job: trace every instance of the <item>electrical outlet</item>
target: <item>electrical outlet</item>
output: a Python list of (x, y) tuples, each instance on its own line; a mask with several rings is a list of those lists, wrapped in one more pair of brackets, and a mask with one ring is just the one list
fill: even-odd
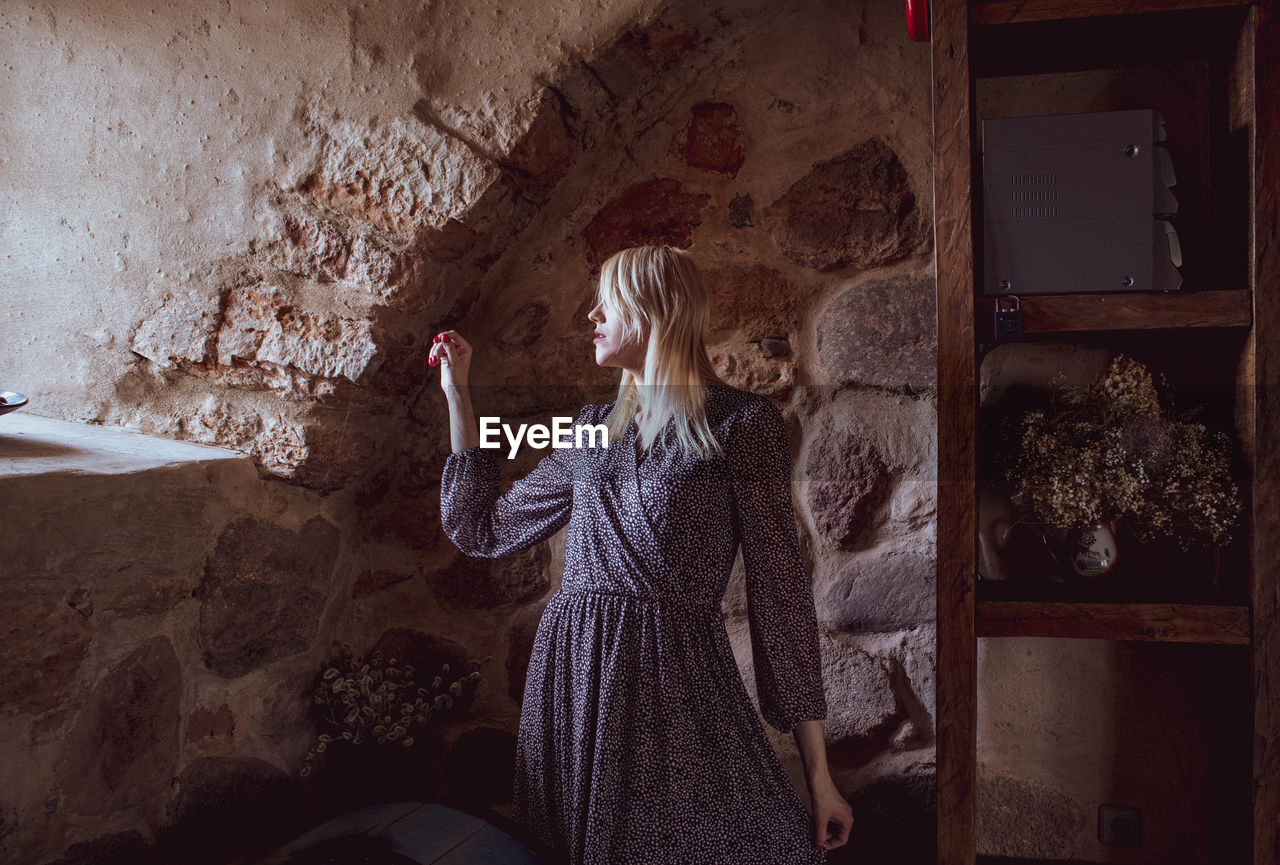
[(1098, 838), (1101, 843), (1116, 846), (1139, 847), (1142, 843), (1142, 832), (1141, 809), (1132, 806), (1113, 804), (1101, 804), (1098, 810)]

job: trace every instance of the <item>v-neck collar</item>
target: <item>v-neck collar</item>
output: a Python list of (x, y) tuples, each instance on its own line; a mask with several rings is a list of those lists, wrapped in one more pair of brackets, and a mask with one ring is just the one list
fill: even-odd
[[(641, 457), (637, 450), (639, 443), (638, 424), (633, 420), (628, 428), (627, 441), (627, 451), (625, 471), (626, 477), (632, 488), (631, 492), (653, 545), (653, 555), (656, 561), (662, 561), (657, 542), (658, 530), (652, 519), (644, 494), (640, 476)], [(644, 458), (652, 458), (651, 453)]]
[[(641, 458), (637, 450), (639, 442), (639, 426), (633, 418), (628, 427), (626, 437), (627, 455), (623, 458), (626, 462), (624, 483), (629, 483), (649, 537), (654, 562), (662, 563), (662, 556), (658, 545), (659, 531), (654, 522), (644, 498), (643, 489), (640, 478), (640, 468)], [(665, 437), (666, 430), (676, 421), (673, 415), (667, 422), (660, 437)], [(650, 459), (654, 456), (650, 453), (643, 458)]]

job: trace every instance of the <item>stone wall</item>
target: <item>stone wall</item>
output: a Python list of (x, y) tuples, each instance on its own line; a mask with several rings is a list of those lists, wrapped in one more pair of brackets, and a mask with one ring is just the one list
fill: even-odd
[[(422, 746), (432, 786), (500, 803), (504, 753), (513, 747), (532, 633), (563, 562), (563, 533), (540, 549), (495, 562), (466, 560), (438, 530), (439, 475), (450, 447), (445, 406), (425, 353), (435, 332), (455, 327), (478, 347), (472, 370), (478, 410), (536, 423), (609, 396), (618, 372), (595, 367), (587, 309), (599, 263), (620, 247), (660, 240), (693, 250), (714, 293), (714, 360), (727, 381), (779, 400), (791, 426), (799, 525), (818, 604), (831, 714), (825, 727), (834, 775), (859, 817), (852, 849), (921, 862), (933, 859), (934, 352), (928, 51), (907, 39), (899, 8), (882, 4), (653, 2), (517, 4), (455, 3), (229, 5), (219, 9), (63, 2), (5, 9), (3, 78), (10, 91), (3, 178), (17, 194), (6, 215), (5, 340), (0, 346), (1, 385), (32, 396), (31, 412), (229, 447), (252, 456), (259, 478), (177, 572), (144, 579), (140, 594), (196, 593), (167, 628), (192, 629), (200, 658), (174, 653), (152, 627), (136, 629), (131, 650), (62, 659), (68, 688), (46, 704), (5, 703), (5, 715), (106, 781), (80, 786), (66, 773), (47, 789), (1, 794), (3, 855), (25, 861), (87, 861), (120, 847), (135, 856), (180, 820), (239, 800), (290, 803), (313, 731), (308, 686), (340, 645), (362, 652), (377, 645), (430, 665), (447, 660), (483, 675), (462, 716), (442, 723)], [(140, 712), (173, 749), (93, 749), (124, 718)], [(726, 601), (726, 621), (749, 688), (751, 664), (740, 567)], [(768, 729), (800, 785), (794, 742)], [(541, 454), (524, 452), (503, 473), (527, 472)], [(88, 575), (57, 571), (66, 587)]]

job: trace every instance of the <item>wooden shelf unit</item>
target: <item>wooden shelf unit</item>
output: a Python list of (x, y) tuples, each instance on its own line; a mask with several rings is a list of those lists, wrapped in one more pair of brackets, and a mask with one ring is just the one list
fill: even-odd
[[(938, 346), (937, 730), (938, 862), (948, 865), (1021, 861), (976, 855), (977, 717), (977, 639), (1033, 635), (1246, 646), (1251, 658), (1253, 720), (1252, 865), (1280, 865), (1280, 682), (1271, 683), (1280, 670), (1280, 307), (1280, 56), (1280, 21), (1275, 3), (1220, 0), (992, 0), (985, 2), (933, 0), (931, 13)], [(1073, 71), (1183, 61), (1207, 41), (1229, 46), (1228, 58), (1214, 57), (1213, 75), (1228, 84), (1214, 93), (1213, 135), (1218, 137), (1214, 163), (1243, 193), (1236, 199), (1220, 196), (1213, 204), (1236, 216), (1213, 227), (1228, 241), (1221, 251), (1222, 278), (1212, 286), (1203, 271), (1182, 292), (1019, 296), (1031, 338), (1099, 331), (1123, 341), (1126, 331), (1237, 327), (1244, 336), (1236, 383), (1245, 404), (1236, 421), (1251, 477), (1244, 524), (1249, 574), (1235, 574), (1247, 589), (1246, 604), (1084, 600), (1070, 597), (1014, 598), (1015, 586), (992, 587), (978, 577), (978, 386), (982, 344), (991, 342), (994, 298), (981, 297), (975, 263), (975, 234), (981, 227), (974, 186), (981, 166), (974, 109), (976, 76)], [(1088, 26), (1111, 39), (1067, 39), (1047, 52), (1020, 45), (1022, 35), (1062, 26), (1064, 37)], [(995, 45), (1012, 46), (1007, 54), (992, 50)], [(972, 56), (974, 42), (986, 49)]]

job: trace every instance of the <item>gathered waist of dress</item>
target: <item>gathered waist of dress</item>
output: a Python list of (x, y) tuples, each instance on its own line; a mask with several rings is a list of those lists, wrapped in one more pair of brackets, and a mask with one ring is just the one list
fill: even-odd
[(720, 599), (668, 593), (638, 592), (622, 589), (567, 587), (562, 586), (553, 596), (552, 601), (557, 597), (567, 600), (576, 598), (610, 600), (615, 599), (631, 603), (655, 605), (660, 611), (705, 614), (713, 614), (719, 619), (722, 615), (722, 605)]

